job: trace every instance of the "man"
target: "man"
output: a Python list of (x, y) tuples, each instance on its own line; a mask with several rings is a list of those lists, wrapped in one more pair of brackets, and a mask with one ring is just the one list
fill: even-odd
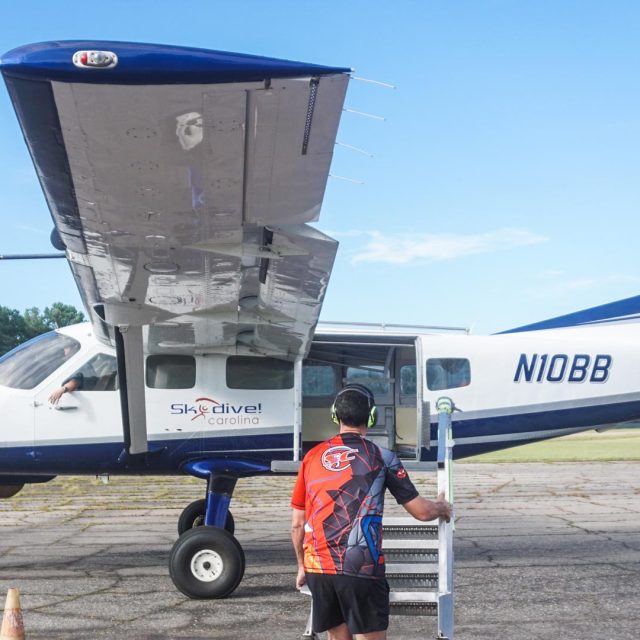
[(347, 385), (336, 397), (332, 410), (332, 417), (341, 427), (338, 435), (314, 447), (305, 457), (297, 479), (292, 498), (292, 540), (298, 561), (297, 588), (308, 584), (313, 596), (313, 632), (327, 631), (329, 640), (385, 640), (389, 611), (389, 589), (385, 576), (384, 556), (381, 551), (384, 492), (387, 487), (397, 501), (415, 518), (426, 521), (438, 518), (451, 519), (451, 506), (441, 493), (435, 502), (420, 496), (396, 455), (365, 439), (367, 428), (374, 425), (376, 411), (373, 394), (363, 385)]

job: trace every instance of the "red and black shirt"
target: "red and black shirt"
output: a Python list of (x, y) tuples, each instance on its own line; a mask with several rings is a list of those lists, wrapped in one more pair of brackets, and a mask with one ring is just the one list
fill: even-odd
[(305, 457), (298, 475), (291, 502), (291, 507), (305, 511), (304, 570), (311, 573), (342, 574), (363, 577), (377, 578), (385, 576), (384, 557), (381, 550), (382, 538), (382, 521), (385, 488), (388, 488), (399, 504), (405, 504), (419, 495), (395, 453), (380, 447), (355, 433), (344, 433), (315, 446)]

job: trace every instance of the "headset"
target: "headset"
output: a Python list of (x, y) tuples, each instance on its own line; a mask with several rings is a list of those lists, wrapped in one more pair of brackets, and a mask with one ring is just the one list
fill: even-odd
[(331, 419), (336, 424), (340, 423), (336, 413), (336, 407), (335, 407), (338, 397), (347, 391), (353, 391), (367, 397), (369, 413), (367, 423), (367, 428), (373, 427), (377, 421), (377, 408), (375, 405), (375, 400), (372, 392), (368, 388), (363, 385), (357, 384), (348, 384), (337, 394), (331, 407)]

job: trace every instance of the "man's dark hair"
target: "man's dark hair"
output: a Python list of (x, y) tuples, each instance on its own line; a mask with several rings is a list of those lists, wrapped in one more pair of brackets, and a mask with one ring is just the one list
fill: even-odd
[(335, 401), (335, 413), (339, 421), (348, 426), (358, 427), (363, 425), (367, 425), (369, 417), (370, 410), (373, 404), (373, 399), (369, 400), (366, 394), (355, 390), (346, 389), (338, 395)]

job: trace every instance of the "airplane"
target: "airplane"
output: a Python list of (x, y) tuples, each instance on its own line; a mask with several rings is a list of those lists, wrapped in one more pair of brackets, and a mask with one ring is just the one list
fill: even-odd
[[(237, 481), (244, 477), (295, 472), (306, 449), (336, 433), (328, 415), (335, 393), (346, 383), (366, 384), (376, 396), (378, 422), (369, 430), (369, 438), (397, 452), (408, 469), (428, 469), (436, 457), (436, 400), (446, 394), (458, 408), (453, 418), (454, 458), (458, 458), (640, 418), (640, 391), (636, 371), (640, 296), (489, 336), (474, 336), (463, 328), (318, 322), (338, 243), (308, 224), (318, 219), (351, 69), (183, 47), (114, 42), (63, 41), (26, 45), (1, 57), (0, 67), (52, 215), (54, 247), (64, 251), (91, 321), (38, 336), (0, 357), (0, 497), (11, 497), (27, 483), (47, 482), (58, 475), (189, 474), (206, 482), (204, 497), (184, 507), (168, 565), (175, 586), (190, 598), (222, 598), (231, 594), (243, 579), (245, 560), (229, 507)], [(51, 394), (73, 378), (81, 386), (50, 403)]]

